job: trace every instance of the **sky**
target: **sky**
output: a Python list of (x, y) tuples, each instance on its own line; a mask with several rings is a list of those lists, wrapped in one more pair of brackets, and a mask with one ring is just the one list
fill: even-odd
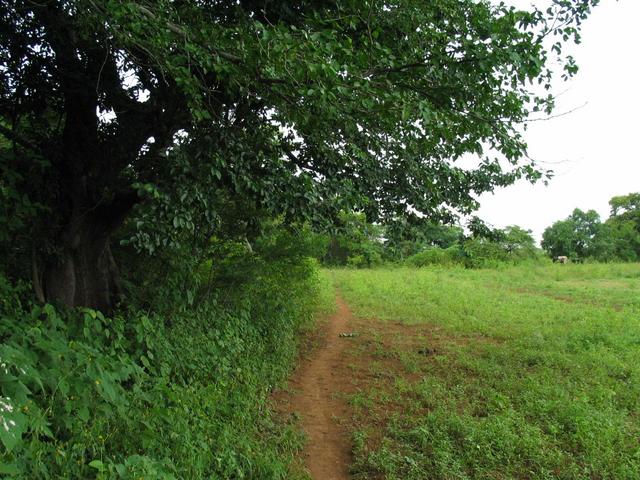
[(554, 93), (559, 94), (555, 115), (574, 110), (560, 117), (530, 124), (524, 135), (529, 147), (529, 155), (543, 167), (554, 170), (555, 176), (546, 187), (541, 182), (535, 185), (522, 181), (479, 198), (481, 205), (477, 215), (488, 223), (499, 228), (514, 224), (532, 230), (536, 239), (540, 240), (543, 230), (554, 222), (565, 218), (577, 207), (584, 210), (595, 209), (605, 220), (609, 214), (608, 202), (611, 197), (640, 191), (640, 70), (640, 37), (636, 30), (640, 16), (640, 0), (602, 0), (584, 24), (582, 31), (582, 43), (566, 50), (575, 57), (580, 69), (576, 77), (567, 82), (558, 81)]

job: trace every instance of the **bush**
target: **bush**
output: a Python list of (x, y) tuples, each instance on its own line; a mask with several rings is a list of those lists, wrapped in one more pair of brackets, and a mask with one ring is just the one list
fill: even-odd
[(507, 251), (503, 249), (501, 245), (495, 242), (484, 239), (479, 239), (473, 238), (465, 241), (462, 247), (465, 255), (465, 265), (469, 268), (494, 268), (505, 262), (509, 261), (509, 255)]
[(435, 266), (433, 265), (446, 266), (462, 265), (468, 268), (496, 268), (504, 265), (531, 262), (539, 263), (545, 259), (534, 249), (516, 249), (509, 251), (500, 243), (484, 239), (472, 238), (467, 240), (461, 245), (454, 245), (446, 249), (431, 247), (406, 259), (405, 264), (417, 267)]
[(417, 267), (421, 267), (433, 265), (450, 266), (463, 264), (463, 258), (459, 246), (453, 246), (446, 249), (444, 249), (437, 247), (431, 247), (406, 259), (407, 264)]

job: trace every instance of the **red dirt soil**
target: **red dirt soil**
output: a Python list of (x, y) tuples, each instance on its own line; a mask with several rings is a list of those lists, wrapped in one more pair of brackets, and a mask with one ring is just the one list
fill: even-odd
[(315, 348), (307, 358), (302, 358), (299, 367), (288, 384), (293, 393), (289, 396), (276, 395), (276, 402), (280, 404), (283, 410), (295, 413), (300, 416), (300, 422), (306, 435), (306, 444), (303, 454), (304, 464), (314, 480), (348, 480), (351, 460), (351, 441), (348, 433), (342, 425), (349, 415), (349, 410), (343, 396), (352, 390), (347, 356), (344, 352), (350, 343), (349, 338), (339, 337), (340, 333), (349, 332), (351, 313), (345, 302), (337, 297), (337, 311), (322, 328), (321, 332), (324, 337), (319, 346)]

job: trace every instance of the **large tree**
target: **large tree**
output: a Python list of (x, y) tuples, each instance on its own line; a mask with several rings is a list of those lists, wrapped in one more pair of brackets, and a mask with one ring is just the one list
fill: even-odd
[[(143, 200), (154, 205), (136, 221), (137, 242), (150, 248), (171, 243), (175, 231), (185, 230), (203, 239), (215, 232), (230, 208), (239, 231), (248, 230), (255, 211), (320, 223), (346, 206), (362, 210), (373, 221), (424, 213), (435, 220), (475, 209), (474, 196), (524, 176), (534, 180), (542, 175), (525, 157), (525, 145), (518, 126), (534, 111), (551, 111), (553, 98), (534, 94), (534, 84), (549, 85), (563, 41), (579, 39), (578, 27), (597, 0), (552, 0), (546, 8), (524, 11), (479, 0), (335, 0), (331, 1), (229, 0), (40, 0), (9, 0), (0, 6), (0, 132), (6, 140), (0, 143), (3, 255), (21, 259), (23, 273), (31, 269), (38, 296), (67, 304), (110, 308), (116, 289), (116, 266), (110, 247), (110, 238)], [(471, 151), (483, 159), (474, 169), (459, 168), (454, 160)], [(560, 75), (572, 75), (577, 68), (569, 56)], [(504, 161), (486, 156), (490, 150), (501, 153)]]

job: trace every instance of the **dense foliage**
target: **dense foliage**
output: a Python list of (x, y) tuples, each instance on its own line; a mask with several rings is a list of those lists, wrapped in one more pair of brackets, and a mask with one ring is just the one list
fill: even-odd
[(4, 276), (0, 276), (0, 423), (0, 472), (12, 478), (144, 479), (213, 478), (291, 478), (290, 459), (302, 440), (297, 433), (271, 418), (267, 400), (272, 387), (282, 381), (293, 364), (298, 329), (309, 322), (321, 299), (321, 284), (307, 247), (280, 233), (257, 242), (251, 255), (243, 244), (228, 244), (216, 265), (207, 264), (174, 294), (178, 280), (165, 282), (140, 295), (155, 306), (155, 310), (131, 308), (109, 317), (88, 308), (70, 311), (32, 304), (26, 288), (11, 287)]

